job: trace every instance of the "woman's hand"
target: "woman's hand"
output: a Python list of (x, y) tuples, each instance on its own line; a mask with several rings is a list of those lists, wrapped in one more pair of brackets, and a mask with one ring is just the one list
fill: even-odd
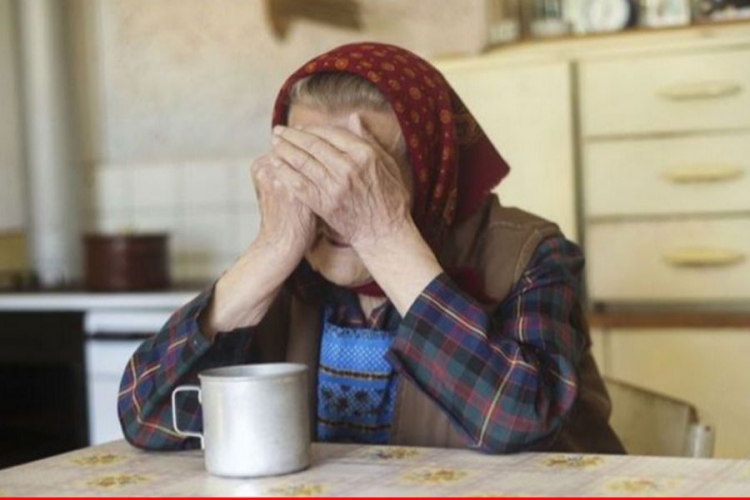
[(235, 263), (217, 282), (211, 302), (199, 319), (201, 331), (206, 338), (213, 339), (217, 333), (257, 325), (264, 317), (284, 282), (296, 268), (316, 236), (316, 220), (310, 209), (300, 202), (283, 183), (276, 178), (268, 154), (255, 161), (251, 168), (261, 214), (261, 228), (255, 240)]
[(443, 271), (432, 251), (422, 237), (410, 215), (411, 196), (408, 187), (410, 179), (403, 174), (397, 161), (379, 144), (364, 131), (357, 114), (350, 119), (349, 129), (328, 127), (312, 127), (300, 130), (278, 126), (274, 131), (274, 153), (272, 157), (277, 177), (290, 187), (298, 198), (324, 220), (337, 234), (331, 236), (351, 245), (374, 278), (402, 316), (406, 315), (412, 304), (429, 283)]
[(274, 247), (279, 251), (278, 255), (282, 267), (296, 267), (313, 241), (316, 234), (316, 222), (315, 217), (311, 210), (301, 202), (283, 182), (278, 179), (270, 155), (265, 155), (256, 160), (251, 167), (251, 171), (257, 196), (261, 218), (261, 223), (256, 242), (262, 245)]
[(352, 114), (349, 121), (349, 129), (338, 127), (313, 127), (301, 130), (278, 126), (274, 130), (272, 162), (276, 168), (274, 174), (293, 190), (296, 196), (322, 218), (335, 233), (333, 237), (357, 249), (371, 246), (386, 237), (401, 231), (410, 220), (410, 195), (405, 176), (396, 160), (365, 131), (358, 114)]

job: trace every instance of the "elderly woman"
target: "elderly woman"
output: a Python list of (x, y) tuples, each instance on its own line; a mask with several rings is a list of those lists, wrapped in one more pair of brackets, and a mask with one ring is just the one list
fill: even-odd
[[(125, 436), (135, 446), (151, 449), (181, 449), (198, 446), (197, 440), (176, 436), (171, 427), (170, 394), (177, 385), (196, 382), (199, 371), (222, 365), (290, 360), (308, 364), (312, 375), (311, 399), (316, 440), (474, 448), (495, 454), (534, 449), (622, 453), (620, 442), (608, 426), (609, 401), (589, 351), (590, 341), (580, 302), (581, 251), (551, 223), (516, 209), (502, 208), (490, 191), (509, 172), (506, 164), (438, 71), (414, 54), (394, 46), (370, 43), (341, 46), (307, 63), (287, 80), (276, 99), (271, 149), (251, 166), (262, 218), (258, 237), (213, 287), (175, 313), (159, 334), (139, 347), (124, 372), (119, 399), (119, 413)], [(178, 408), (182, 426), (201, 427), (201, 417), (196, 400), (183, 400)]]

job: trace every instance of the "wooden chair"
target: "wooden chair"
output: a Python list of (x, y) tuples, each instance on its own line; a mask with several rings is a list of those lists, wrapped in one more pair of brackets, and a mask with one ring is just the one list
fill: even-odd
[(713, 456), (713, 429), (699, 422), (698, 413), (695, 407), (690, 403), (607, 377), (603, 377), (612, 402), (612, 412), (610, 423), (620, 438), (628, 453), (636, 455), (649, 455), (707, 457)]

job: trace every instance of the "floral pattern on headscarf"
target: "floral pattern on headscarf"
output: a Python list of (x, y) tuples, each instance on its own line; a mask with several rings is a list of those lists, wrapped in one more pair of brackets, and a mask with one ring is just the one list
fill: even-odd
[(405, 140), (414, 181), (414, 203), (412, 215), (425, 240), (437, 254), (450, 226), (466, 218), (481, 206), (493, 188), (507, 175), (509, 168), (456, 94), (438, 70), (417, 55), (396, 46), (377, 43), (358, 43), (338, 47), (309, 61), (289, 77), (281, 89), (274, 106), (273, 125), (286, 123), (289, 91), (297, 81), (316, 73), (345, 72), (361, 76), (377, 87), (386, 98), (395, 113)]

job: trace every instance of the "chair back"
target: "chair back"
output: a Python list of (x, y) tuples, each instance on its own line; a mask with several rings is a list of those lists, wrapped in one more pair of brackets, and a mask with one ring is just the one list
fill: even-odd
[(638, 455), (681, 456), (713, 456), (713, 430), (699, 423), (697, 409), (690, 403), (604, 376), (604, 380), (612, 403), (611, 425), (620, 438), (628, 453)]

